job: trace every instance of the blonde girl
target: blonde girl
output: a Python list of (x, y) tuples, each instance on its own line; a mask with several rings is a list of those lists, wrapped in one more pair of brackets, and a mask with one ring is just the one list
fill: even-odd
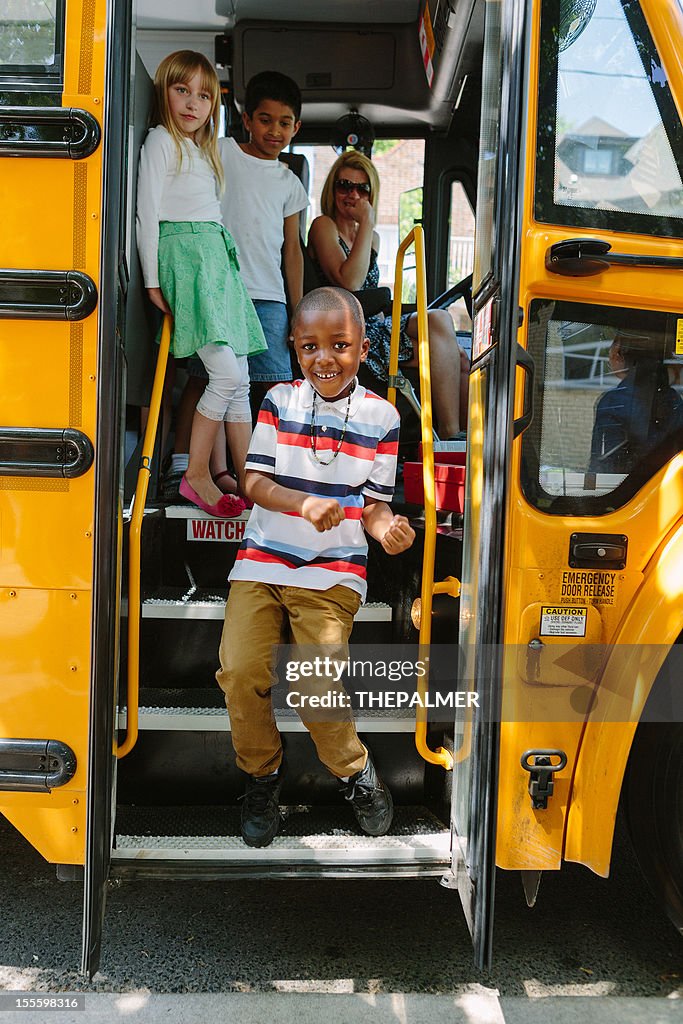
[(222, 222), (219, 197), (224, 186), (216, 135), (220, 100), (220, 84), (211, 63), (201, 53), (185, 50), (170, 54), (160, 64), (155, 77), (154, 127), (149, 130), (140, 158), (137, 205), (137, 239), (144, 280), (150, 300), (165, 313), (173, 314), (171, 353), (178, 359), (197, 353), (210, 377), (193, 419), (188, 468), (179, 488), (182, 495), (209, 513), (224, 518), (241, 514), (246, 504), (234, 494), (223, 495), (211, 478), (208, 460), (221, 423), (225, 423), (226, 436), (241, 483), (251, 430), (247, 357), (267, 348), (257, 315), (240, 277), (235, 244)]

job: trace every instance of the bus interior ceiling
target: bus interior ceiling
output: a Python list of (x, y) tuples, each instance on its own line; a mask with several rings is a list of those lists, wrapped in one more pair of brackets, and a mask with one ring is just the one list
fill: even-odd
[(387, 0), (363, 5), (355, 0), (328, 0), (324, 3), (302, 0), (286, 5), (286, 20), (282, 18), (283, 6), (275, 0), (209, 0), (192, 6), (193, 18), (188, 7), (157, 0), (140, 0), (137, 10), (137, 49), (152, 76), (160, 60), (173, 49), (192, 48), (204, 53), (232, 83), (238, 104), (243, 99), (246, 83), (253, 74), (269, 68), (290, 75), (301, 88), (303, 100), (303, 130), (317, 137), (351, 108), (357, 109), (382, 135), (386, 128), (392, 137), (447, 132), (467, 78), (479, 80), (483, 39), (483, 4), (473, 0), (453, 4), (449, 0), (428, 6), (437, 12), (432, 30), (434, 55), (427, 71), (420, 42), (420, 4), (415, 0)]

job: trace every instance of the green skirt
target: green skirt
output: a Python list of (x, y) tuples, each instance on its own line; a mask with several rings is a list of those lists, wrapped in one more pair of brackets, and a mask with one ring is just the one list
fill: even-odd
[(209, 343), (229, 345), (237, 355), (253, 355), (268, 348), (257, 314), (241, 278), (235, 243), (229, 232), (220, 224), (213, 222), (174, 222), (162, 221), (159, 226), (159, 277), (161, 290), (173, 313), (173, 327), (170, 352), (177, 358), (185, 358)]

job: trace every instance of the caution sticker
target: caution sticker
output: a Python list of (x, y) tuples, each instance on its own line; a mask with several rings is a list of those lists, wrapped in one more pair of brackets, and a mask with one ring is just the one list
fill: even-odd
[(558, 606), (541, 606), (540, 636), (571, 636), (582, 637), (586, 636), (587, 616), (588, 609), (584, 606), (571, 606), (562, 605)]
[(676, 338), (676, 356), (683, 356), (683, 319), (677, 319)]
[(208, 519), (187, 519), (187, 540), (196, 542), (205, 541), (219, 541), (231, 543), (241, 543), (244, 538), (246, 521), (241, 519), (225, 519), (212, 518)]

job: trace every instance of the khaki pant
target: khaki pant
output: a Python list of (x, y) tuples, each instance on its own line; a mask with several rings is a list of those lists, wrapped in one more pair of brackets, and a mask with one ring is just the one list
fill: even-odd
[[(355, 614), (360, 604), (360, 596), (348, 587), (338, 585), (324, 591), (243, 581), (231, 583), (220, 648), (221, 669), (215, 675), (224, 693), (231, 723), (232, 740), (238, 767), (252, 776), (268, 775), (278, 768), (282, 759), (281, 739), (275, 723), (270, 690), (275, 681), (274, 663), (277, 645), (291, 638), (297, 646), (342, 660), (348, 657), (348, 641)], [(349, 776), (364, 768), (367, 752), (357, 735), (351, 711), (336, 710), (320, 722), (320, 712), (311, 715), (305, 708), (297, 709), (302, 721), (311, 734), (321, 761), (337, 777)], [(345, 694), (342, 686), (327, 678), (323, 680), (307, 678), (305, 682), (308, 693), (323, 689)]]

